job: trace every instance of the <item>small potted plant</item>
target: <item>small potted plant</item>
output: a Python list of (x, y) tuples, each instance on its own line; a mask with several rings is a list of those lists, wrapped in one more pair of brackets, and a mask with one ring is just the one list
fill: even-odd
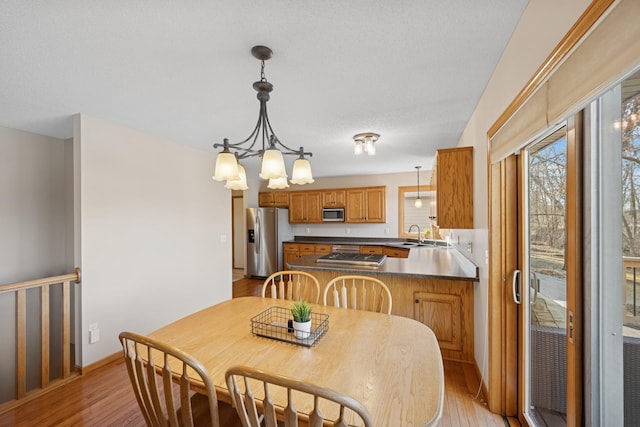
[(290, 310), (293, 317), (293, 326), (295, 337), (298, 339), (304, 339), (309, 337), (311, 329), (311, 308), (307, 302), (302, 300), (293, 303)]

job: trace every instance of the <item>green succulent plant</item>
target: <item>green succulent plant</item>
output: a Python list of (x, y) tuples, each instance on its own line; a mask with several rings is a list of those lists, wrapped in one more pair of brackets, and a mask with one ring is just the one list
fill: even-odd
[(306, 322), (311, 320), (311, 307), (305, 300), (301, 300), (293, 303), (290, 310), (295, 322), (301, 323)]

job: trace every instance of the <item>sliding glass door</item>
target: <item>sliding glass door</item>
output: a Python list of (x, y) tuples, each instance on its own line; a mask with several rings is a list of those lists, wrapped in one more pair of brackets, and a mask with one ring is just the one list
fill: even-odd
[(563, 124), (524, 149), (523, 202), (521, 217), (523, 221), (521, 241), (522, 254), (521, 285), (526, 287), (521, 294), (521, 318), (524, 322), (520, 332), (524, 342), (523, 375), (525, 382), (525, 416), (537, 425), (565, 426), (567, 417), (567, 336), (569, 332), (567, 325), (567, 259), (566, 255), (567, 239), (567, 125)]

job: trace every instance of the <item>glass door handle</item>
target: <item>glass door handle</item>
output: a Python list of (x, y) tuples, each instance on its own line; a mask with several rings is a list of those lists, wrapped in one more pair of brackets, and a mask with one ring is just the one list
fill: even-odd
[(512, 282), (512, 294), (515, 304), (520, 305), (521, 303), (521, 295), (519, 287), (520, 283), (521, 282), (517, 279), (520, 275), (521, 271), (516, 269), (513, 273)]

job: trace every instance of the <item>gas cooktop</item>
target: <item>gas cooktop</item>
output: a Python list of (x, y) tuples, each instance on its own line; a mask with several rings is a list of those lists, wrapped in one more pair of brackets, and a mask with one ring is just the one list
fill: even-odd
[(343, 253), (332, 253), (321, 256), (317, 259), (316, 263), (337, 263), (368, 266), (379, 266), (386, 261), (386, 255), (380, 254)]

